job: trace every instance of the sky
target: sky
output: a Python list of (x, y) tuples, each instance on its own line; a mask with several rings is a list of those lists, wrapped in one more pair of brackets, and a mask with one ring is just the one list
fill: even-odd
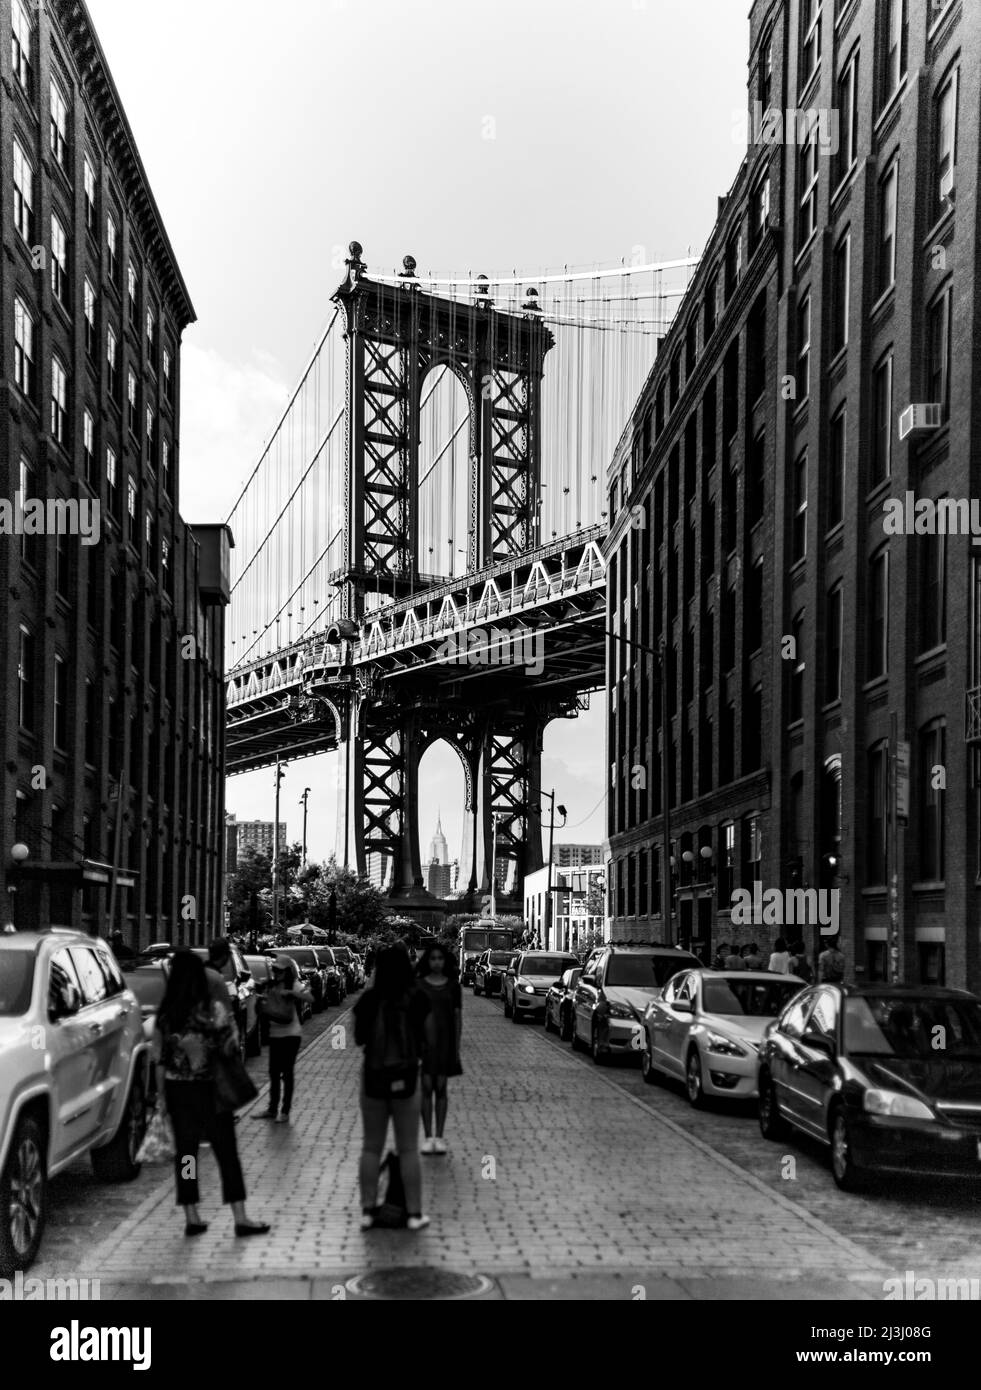
[[(744, 152), (732, 133), (737, 114), (745, 108), (748, 0), (278, 0), (167, 0), (88, 0), (92, 15), (199, 318), (185, 335), (182, 352), (181, 512), (189, 522), (224, 520), (274, 427), (329, 317), (330, 296), (343, 278), (347, 243), (357, 238), (370, 272), (389, 273), (411, 252), (421, 273), (547, 269), (631, 260), (669, 260), (700, 251)], [(556, 840), (598, 842), (604, 838), (604, 700), (597, 694), (588, 715), (550, 725), (545, 741), (542, 784), (569, 808), (568, 827)], [(279, 810), (291, 840), (301, 837), (303, 789), (311, 787), (308, 842), (311, 858), (326, 858), (335, 848), (336, 759), (323, 756), (288, 767)], [(454, 754), (440, 744), (428, 753), (422, 768), (420, 836), (424, 856), (440, 810), (453, 858), (461, 842), (463, 778)], [(273, 819), (272, 771), (229, 779), (226, 803), (240, 819)]]

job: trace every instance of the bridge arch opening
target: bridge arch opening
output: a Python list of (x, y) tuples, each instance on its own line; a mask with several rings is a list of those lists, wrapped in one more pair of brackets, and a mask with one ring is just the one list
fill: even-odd
[(420, 761), (418, 806), (419, 844), (423, 886), (439, 898), (448, 898), (467, 892), (471, 865), (464, 863), (467, 817), (467, 779), (461, 756), (445, 739), (436, 739), (425, 751)]
[(419, 429), (419, 534), (419, 567), (422, 574), (451, 579), (465, 574), (468, 570), (470, 514), (470, 402), (462, 380), (448, 364), (430, 368), (421, 385)]

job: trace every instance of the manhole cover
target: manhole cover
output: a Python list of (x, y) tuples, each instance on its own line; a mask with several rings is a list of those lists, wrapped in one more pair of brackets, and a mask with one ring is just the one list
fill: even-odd
[(439, 1300), (480, 1297), (493, 1289), (492, 1281), (484, 1275), (470, 1275), (432, 1267), (394, 1267), (356, 1276), (346, 1283), (347, 1291), (355, 1296), (383, 1300)]

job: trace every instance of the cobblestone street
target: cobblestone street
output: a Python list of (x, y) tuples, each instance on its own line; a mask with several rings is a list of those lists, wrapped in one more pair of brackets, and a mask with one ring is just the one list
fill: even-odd
[[(174, 1207), (171, 1173), (147, 1168), (131, 1188), (97, 1186), (83, 1169), (60, 1180), (39, 1274), (98, 1278), (103, 1297), (356, 1297), (351, 1280), (371, 1272), (412, 1269), (409, 1284), (419, 1287), (436, 1272), (486, 1276), (485, 1297), (882, 1297), (882, 1281), (909, 1268), (935, 1276), (977, 1274), (972, 1248), (978, 1215), (972, 1192), (910, 1187), (853, 1198), (837, 1192), (817, 1151), (764, 1144), (751, 1112), (691, 1111), (679, 1090), (645, 1087), (638, 1071), (621, 1063), (602, 1070), (528, 1024), (519, 1030), (503, 1020), (499, 1003), (466, 998), (463, 1077), (453, 1085), (446, 1158), (424, 1158), (425, 1202), (433, 1224), (422, 1234), (359, 1230), (356, 1182), (361, 1129), (357, 1100), (360, 1054), (350, 1045), (349, 1010), (317, 1019), (298, 1063), (294, 1122), (289, 1128), (255, 1122), (263, 1095), (241, 1116), (239, 1139), (252, 1212), (275, 1224), (269, 1239), (237, 1242), (219, 1205), (217, 1173), (209, 1153), (203, 1163), (203, 1211), (213, 1226), (203, 1238), (188, 1243)], [(796, 1161), (796, 1175), (785, 1180), (786, 1155)]]

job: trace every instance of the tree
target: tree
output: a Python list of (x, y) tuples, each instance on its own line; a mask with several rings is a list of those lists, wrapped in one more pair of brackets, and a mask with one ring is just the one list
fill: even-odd
[(248, 850), (239, 856), (235, 873), (228, 878), (226, 896), (229, 907), (229, 930), (235, 934), (249, 934), (253, 925), (253, 907), (257, 910), (258, 920), (257, 925), (260, 930), (265, 926), (266, 914), (271, 904), (271, 857), (254, 850)]
[(333, 856), (326, 864), (312, 864), (298, 875), (297, 885), (303, 896), (307, 921), (328, 930), (330, 923), (330, 897), (332, 890), (336, 895), (336, 926), (338, 938), (345, 933), (360, 940), (382, 930), (386, 922), (385, 900), (380, 890), (367, 881), (360, 878), (350, 869), (339, 866)]

